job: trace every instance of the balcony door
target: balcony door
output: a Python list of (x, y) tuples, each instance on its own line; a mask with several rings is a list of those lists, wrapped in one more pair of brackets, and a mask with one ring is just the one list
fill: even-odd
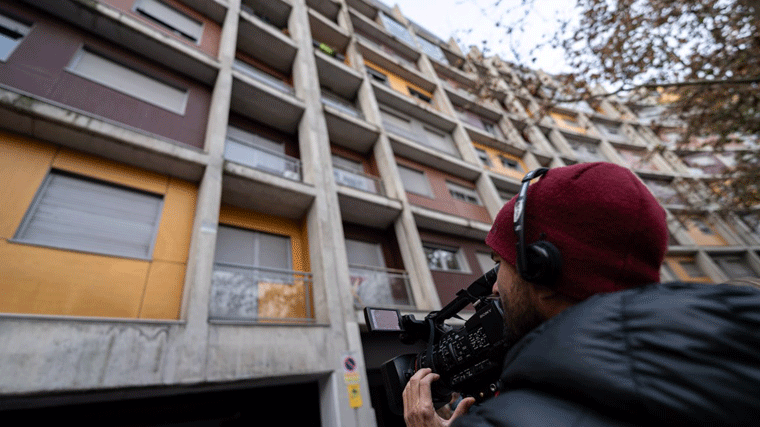
[(260, 320), (268, 318), (286, 318), (299, 317), (304, 312), (306, 290), (305, 284), (292, 269), (292, 247), (290, 237), (248, 229), (219, 225), (216, 246), (210, 310), (210, 317), (232, 320)]
[(350, 239), (346, 239), (346, 246), (348, 258), (352, 290), (355, 302), (358, 306), (375, 305), (394, 305), (391, 278), (387, 270), (381, 244), (377, 243)]

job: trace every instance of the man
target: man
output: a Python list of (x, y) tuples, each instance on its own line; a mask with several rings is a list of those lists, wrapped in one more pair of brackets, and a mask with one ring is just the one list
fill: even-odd
[[(512, 346), (505, 359), (499, 395), (473, 408), (474, 398), (463, 399), (449, 421), (436, 416), (430, 397), (430, 385), (439, 376), (424, 368), (413, 375), (403, 393), (407, 426), (562, 426), (695, 425), (751, 425), (760, 417), (760, 291), (755, 287), (675, 283), (659, 284), (659, 271), (667, 246), (666, 214), (650, 192), (629, 170), (607, 163), (590, 163), (533, 172), (525, 177), (521, 192), (501, 209), (486, 239), (500, 267), (494, 289), (505, 310), (505, 327)], [(543, 175), (530, 185), (531, 178)]]

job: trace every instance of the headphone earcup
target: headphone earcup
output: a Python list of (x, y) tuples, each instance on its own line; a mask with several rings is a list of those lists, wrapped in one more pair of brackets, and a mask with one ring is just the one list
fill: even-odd
[(529, 282), (547, 286), (552, 286), (558, 278), (561, 271), (562, 264), (562, 260), (560, 252), (553, 244), (547, 241), (541, 240), (529, 245), (526, 249), (527, 267), (523, 278)]

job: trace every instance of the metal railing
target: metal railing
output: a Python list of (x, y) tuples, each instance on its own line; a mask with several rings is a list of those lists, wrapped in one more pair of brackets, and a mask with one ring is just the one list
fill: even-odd
[(212, 276), (209, 312), (209, 318), (213, 320), (252, 322), (313, 322), (311, 303), (312, 273), (216, 262)]
[(240, 60), (235, 59), (233, 66), (234, 69), (257, 81), (274, 88), (284, 93), (291, 95), (295, 94), (294, 88), (285, 82), (265, 72), (260, 70), (255, 67)]
[(363, 120), (364, 116), (356, 107), (347, 101), (340, 99), (335, 95), (329, 93), (323, 92), (321, 98), (322, 103), (338, 110), (353, 117), (355, 117)]
[(296, 181), (301, 181), (301, 164), (300, 160), (258, 145), (227, 136), (225, 151), (225, 159), (246, 166), (272, 174), (280, 176)]
[(405, 129), (386, 120), (383, 120), (383, 126), (388, 132), (396, 135), (401, 136), (412, 141), (422, 144), (426, 144), (426, 138), (423, 136), (408, 129)]
[(372, 306), (399, 306), (408, 307), (413, 306), (413, 300), (411, 292), (409, 276), (405, 271), (378, 267), (354, 265), (349, 265), (349, 271), (355, 307)]
[(382, 184), (379, 178), (335, 165), (333, 165), (334, 175), (337, 184), (350, 187), (374, 194), (384, 195), (384, 192)]

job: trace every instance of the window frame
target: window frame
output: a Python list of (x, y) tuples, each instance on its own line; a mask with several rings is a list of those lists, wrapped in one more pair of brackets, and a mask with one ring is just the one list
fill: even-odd
[[(43, 247), (76, 252), (108, 256), (129, 259), (134, 259), (150, 261), (152, 259), (165, 207), (165, 195), (91, 177), (57, 169), (51, 169), (47, 174), (38, 188), (13, 237), (10, 241), (14, 243)], [(157, 215), (154, 222), (147, 253), (143, 256), (120, 253), (118, 251), (98, 250), (87, 248), (76, 247), (76, 245), (66, 244), (62, 245), (49, 242), (30, 241), (19, 236), (29, 227), (37, 210), (55, 175), (88, 182), (115, 189), (157, 198)]]
[[(21, 44), (31, 31), (33, 27), (33, 24), (13, 16), (14, 17), (9, 16), (6, 12), (0, 10), (0, 27), (8, 32), (13, 32), (20, 35), (19, 39), (15, 39), (16, 43), (3, 55), (0, 54), (0, 63), (6, 62)], [(1, 35), (5, 35), (5, 32), (0, 32)]]
[[(123, 62), (89, 47), (85, 45), (81, 45), (69, 62), (65, 68), (66, 71), (79, 77), (93, 82), (118, 92), (122, 94), (150, 104), (162, 109), (184, 116), (186, 111), (189, 98), (190, 88), (184, 88), (157, 77), (136, 67), (128, 65)], [(145, 78), (166, 86), (170, 88), (184, 93), (181, 105), (176, 109), (171, 107), (167, 104), (158, 102), (145, 96), (139, 95), (125, 90), (109, 82), (105, 79), (101, 79), (96, 76), (89, 75), (81, 71), (76, 69), (82, 58), (85, 52), (90, 55), (92, 55)]]
[[(431, 271), (435, 271), (451, 273), (471, 273), (471, 269), (462, 248), (439, 244), (436, 243), (422, 242), (423, 250), (428, 260), (428, 267)], [(455, 259), (459, 265), (461, 269), (435, 268), (431, 267), (430, 260), (428, 256), (428, 249), (445, 251), (453, 254)]]
[[(173, 6), (159, 0), (136, 0), (131, 10), (136, 14), (149, 20), (154, 23), (159, 25), (170, 31), (174, 34), (178, 35), (198, 46), (201, 44), (205, 27), (205, 22), (194, 18), (182, 11), (178, 10)], [(140, 10), (140, 6), (144, 3), (149, 3), (151, 2), (156, 3), (169, 9), (187, 20), (198, 24), (198, 29), (197, 38), (194, 39), (195, 36), (191, 34), (187, 34), (176, 26), (171, 23), (150, 14), (143, 10)]]
[[(411, 167), (400, 164), (398, 164), (397, 167), (399, 171), (403, 187), (405, 191), (413, 194), (433, 199), (434, 198), (434, 194), (432, 190), (432, 187), (425, 171), (416, 169)], [(424, 194), (409, 190), (405, 182), (401, 173), (401, 170), (406, 170), (414, 174), (420, 175), (424, 181), (425, 185), (425, 189), (429, 193)]]
[[(450, 195), (453, 199), (479, 206), (482, 206), (482, 202), (476, 189), (473, 189), (447, 180), (446, 185)], [(455, 194), (458, 194), (462, 197), (455, 196)]]

